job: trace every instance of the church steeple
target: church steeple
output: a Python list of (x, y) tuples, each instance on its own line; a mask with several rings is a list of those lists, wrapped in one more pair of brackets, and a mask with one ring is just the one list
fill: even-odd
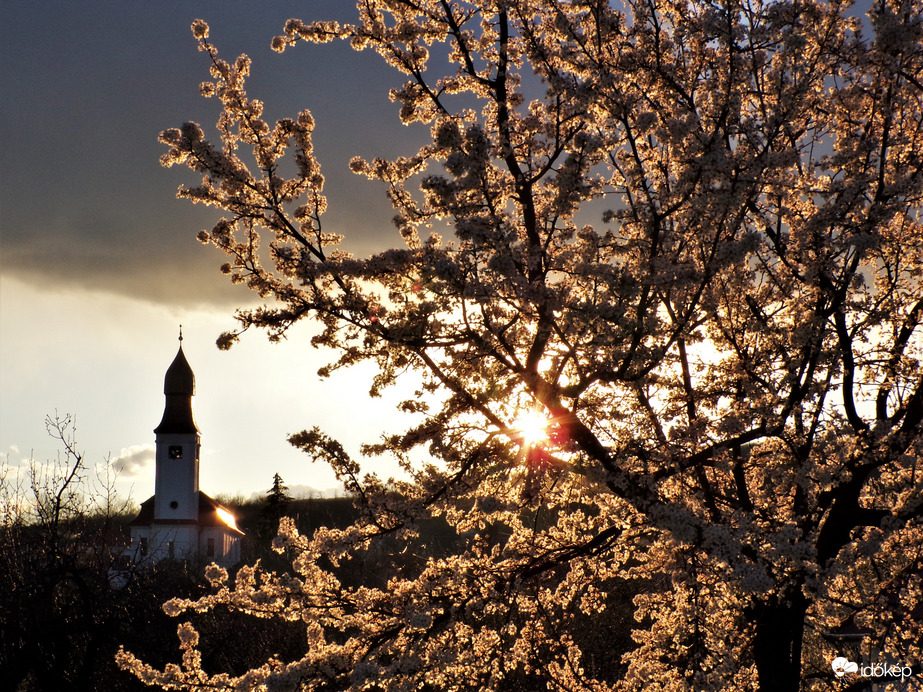
[(231, 513), (199, 489), (200, 435), (193, 418), (191, 400), (195, 390), (195, 377), (182, 349), (182, 330), (180, 326), (178, 353), (167, 370), (164, 381), (165, 406), (162, 420), (156, 429), (154, 496), (142, 504), (138, 518), (131, 524), (132, 545), (130, 549), (136, 560), (149, 559), (156, 561), (169, 558), (214, 560), (223, 565), (233, 565), (240, 560), (240, 538), (244, 535), (235, 525)]
[(154, 516), (157, 521), (186, 522), (197, 522), (199, 515), (199, 433), (192, 414), (192, 399), (195, 389), (195, 377), (182, 349), (182, 331), (178, 351), (164, 378), (165, 407), (161, 422), (154, 431), (156, 435), (155, 508)]
[(195, 385), (194, 374), (182, 350), (182, 331), (180, 326), (180, 345), (177, 353), (165, 376), (164, 383), (165, 407), (162, 419), (154, 432), (158, 434), (190, 434), (199, 432), (193, 418), (191, 399), (195, 392)]

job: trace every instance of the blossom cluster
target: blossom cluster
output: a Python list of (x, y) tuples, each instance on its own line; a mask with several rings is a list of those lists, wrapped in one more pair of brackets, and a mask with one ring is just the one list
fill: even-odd
[[(918, 0), (881, 0), (871, 13), (870, 36), (838, 1), (712, 3), (666, 0), (615, 7), (610, 2), (362, 0), (355, 25), (289, 20), (273, 48), (341, 39), (378, 53), (408, 79), (393, 95), (403, 121), (428, 124), (432, 141), (403, 157), (352, 160), (351, 170), (381, 182), (394, 206), (397, 248), (356, 259), (322, 228), (324, 180), (312, 151), (310, 113), (270, 125), (244, 89), (250, 60), (222, 61), (199, 20), (192, 32), (212, 62), (212, 81), (201, 90), (221, 101), (218, 148), (195, 123), (163, 132), (164, 165), (186, 165), (205, 178), (179, 195), (224, 210), (225, 218), (199, 237), (229, 256), (223, 271), (267, 299), (267, 306), (238, 312), (241, 328), (264, 327), (276, 339), (300, 319), (317, 319), (322, 329), (312, 342), (339, 353), (323, 373), (364, 361), (376, 363), (372, 394), (401, 381), (416, 391), (402, 406), (415, 422), (363, 451), (397, 456), (411, 481), (367, 476), (340, 444), (317, 429), (291, 435), (292, 444), (332, 467), (363, 511), (355, 526), (301, 535), (285, 523), (275, 545), (294, 559), (288, 575), (247, 566), (234, 577), (212, 572), (213, 594), (166, 605), (171, 616), (226, 606), (248, 615), (304, 622), (310, 646), (300, 660), (273, 660), (239, 677), (202, 671), (193, 630), (180, 625), (182, 663), (158, 671), (124, 652), (119, 660), (145, 681), (176, 689), (510, 689), (510, 685), (575, 690), (829, 690), (837, 633), (858, 628), (865, 647), (919, 665), (921, 588), (923, 465), (923, 227), (920, 216), (923, 193), (923, 7)], [(622, 661), (600, 664), (597, 631), (619, 606), (634, 610), (633, 640)], [(344, 584), (338, 571), (352, 559), (394, 553), (386, 586)], [(444, 521), (455, 538), (450, 548), (433, 550), (418, 527), (425, 521)], [(530, 441), (516, 424), (524, 412), (541, 412), (550, 434)], [(296, 163), (290, 179), (281, 173), (286, 156)]]

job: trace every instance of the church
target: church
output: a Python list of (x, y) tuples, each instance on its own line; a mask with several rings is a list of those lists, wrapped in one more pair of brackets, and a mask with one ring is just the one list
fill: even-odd
[(234, 515), (225, 507), (199, 489), (200, 435), (193, 417), (192, 403), (195, 387), (194, 374), (183, 352), (181, 330), (178, 351), (166, 373), (164, 383), (165, 406), (162, 420), (156, 428), (155, 495), (142, 503), (139, 515), (130, 525), (131, 537), (130, 556), (136, 563), (155, 562), (165, 559), (200, 560), (205, 563), (215, 562), (228, 568), (240, 561), (242, 531), (237, 527)]

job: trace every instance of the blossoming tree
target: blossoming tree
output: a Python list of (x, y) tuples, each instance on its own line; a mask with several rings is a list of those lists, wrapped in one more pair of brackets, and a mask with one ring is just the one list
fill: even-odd
[[(122, 665), (168, 689), (510, 689), (514, 680), (561, 690), (788, 690), (834, 688), (839, 631), (864, 633), (864, 649), (920, 665), (923, 417), (923, 226), (923, 4), (918, 0), (875, 0), (864, 25), (842, 0), (625, 0), (623, 7), (603, 0), (360, 0), (356, 24), (289, 20), (274, 49), (346, 38), (356, 50), (375, 50), (407, 80), (391, 93), (403, 122), (429, 125), (431, 142), (394, 160), (353, 158), (352, 170), (386, 184), (400, 246), (363, 259), (349, 256), (323, 227), (323, 178), (312, 150), (310, 113), (268, 124), (243, 87), (251, 62), (221, 60), (201, 20), (192, 29), (213, 66), (202, 93), (222, 101), (219, 147), (194, 122), (162, 133), (165, 166), (185, 164), (205, 177), (179, 195), (226, 212), (201, 239), (229, 255), (223, 271), (270, 301), (264, 308), (237, 312), (242, 329), (262, 327), (276, 340), (299, 319), (321, 323), (314, 342), (341, 354), (331, 369), (370, 359), (378, 365), (373, 393), (398, 381), (415, 383), (417, 395), (402, 405), (418, 422), (364, 451), (398, 456), (411, 482), (365, 476), (337, 442), (316, 429), (292, 435), (292, 444), (331, 464), (363, 508), (362, 520), (347, 530), (322, 529), (307, 537), (284, 524), (276, 543), (295, 557), (290, 575), (244, 567), (234, 579), (212, 567), (213, 594), (166, 604), (173, 614), (225, 606), (256, 616), (304, 621), (309, 649), (299, 661), (272, 660), (242, 676), (201, 669), (195, 629), (180, 625), (182, 664), (156, 670), (123, 651)], [(335, 566), (386, 541), (419, 543), (418, 521), (441, 516), (459, 535), (458, 549), (396, 564), (386, 588), (344, 583)], [(635, 580), (635, 646), (618, 666), (589, 661), (586, 629), (604, 621), (611, 588)], [(218, 341), (229, 348), (240, 331)]]

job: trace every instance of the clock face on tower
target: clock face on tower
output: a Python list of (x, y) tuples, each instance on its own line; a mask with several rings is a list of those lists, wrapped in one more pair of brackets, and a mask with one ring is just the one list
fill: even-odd
[(183, 459), (183, 450), (182, 446), (169, 446), (168, 451), (168, 459)]

